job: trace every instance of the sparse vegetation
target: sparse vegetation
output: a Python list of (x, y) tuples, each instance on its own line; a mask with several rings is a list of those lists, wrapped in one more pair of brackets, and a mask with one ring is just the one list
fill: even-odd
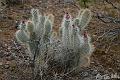
[[(11, 2), (6, 4), (3, 3), (0, 12), (0, 79), (3, 80), (89, 80), (96, 80), (100, 76), (107, 76), (113, 75), (117, 73), (117, 77), (114, 79), (119, 79), (120, 61), (120, 45), (119, 47), (120, 39), (120, 30), (119, 26), (120, 20), (120, 5), (119, 7), (120, 1), (118, 0), (61, 0), (29, 0), (33, 2), (25, 0), (7, 0)], [(18, 1), (22, 1), (19, 3), (13, 3)]]
[[(62, 68), (63, 68), (65, 72), (63, 73), (66, 73), (75, 69), (75, 71), (78, 71), (80, 68), (80, 66), (85, 66), (85, 64), (89, 64), (90, 56), (94, 49), (94, 48), (90, 41), (90, 36), (86, 33), (84, 28), (86, 27), (89, 22), (91, 18), (91, 11), (87, 9), (80, 11), (76, 18), (74, 19), (71, 18), (70, 14), (66, 13), (64, 16), (62, 23), (61, 30), (61, 40), (59, 37), (60, 44), (58, 44), (58, 42), (59, 41), (53, 39), (54, 35), (52, 38), (52, 29), (54, 18), (55, 17), (51, 14), (48, 14), (48, 16), (40, 15), (38, 9), (32, 9), (31, 12), (32, 16), (32, 20), (31, 21), (23, 22), (20, 25), (20, 31), (19, 29), (16, 33), (16, 37), (18, 41), (24, 44), (25, 44), (29, 51), (31, 59), (33, 60), (34, 69), (36, 69), (32, 72), (38, 74), (42, 74), (45, 72), (41, 71), (42, 67), (44, 71), (46, 67), (47, 66), (51, 66), (51, 68), (55, 66), (53, 66), (49, 65), (52, 60), (52, 65), (55, 65), (54, 61), (58, 63), (61, 67)], [(57, 41), (57, 43), (55, 42), (56, 41)], [(60, 65), (65, 65), (63, 66)], [(55, 47), (56, 44), (56, 48)], [(38, 71), (39, 73), (37, 73)], [(43, 77), (42, 75), (41, 77)], [(56, 50), (58, 51), (55, 51)]]

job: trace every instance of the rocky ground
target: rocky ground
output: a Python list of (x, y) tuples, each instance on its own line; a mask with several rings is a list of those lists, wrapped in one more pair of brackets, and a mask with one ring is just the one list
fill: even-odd
[[(28, 20), (30, 16), (30, 10), (33, 8), (37, 8), (41, 11), (40, 12), (48, 14), (51, 13), (56, 16), (55, 17), (54, 31), (58, 32), (58, 28), (60, 27), (61, 21), (65, 12), (69, 12), (73, 16), (77, 15), (79, 8), (74, 5), (70, 3), (64, 3), (63, 1), (59, 0), (48, 0), (50, 1), (44, 0), (35, 0), (31, 3), (26, 3), (23, 5), (15, 5), (6, 8), (0, 12), (0, 80), (32, 80), (32, 75), (31, 66), (29, 62), (29, 57), (26, 53), (26, 49), (22, 46), (17, 43), (14, 36), (17, 29), (15, 27), (15, 22), (21, 20)], [(103, 33), (111, 29), (112, 30), (111, 32), (117, 32), (119, 33), (115, 35), (119, 35), (120, 33), (120, 29), (119, 24), (111, 24), (113, 23), (106, 24), (102, 22), (94, 16), (97, 14), (93, 13), (93, 18), (87, 28), (88, 32), (92, 35), (94, 43), (95, 43), (96, 47), (95, 51), (94, 52), (91, 57), (91, 62), (89, 67), (83, 67), (78, 74), (70, 75), (71, 74), (64, 75), (64, 79), (62, 80), (97, 80), (96, 77), (96, 76), (103, 75), (101, 76), (106, 75), (110, 76), (112, 74), (116, 74), (116, 72), (119, 76), (120, 78), (120, 37), (119, 37), (112, 41), (109, 40), (111, 39), (106, 40), (106, 36), (102, 36), (101, 35), (105, 34)], [(101, 4), (97, 5), (91, 5), (90, 9), (97, 12), (102, 11), (103, 8)], [(118, 78), (114, 79), (108, 79), (111, 80), (118, 80)], [(76, 4), (78, 7), (78, 3), (73, 3)], [(101, 36), (103, 39), (100, 38), (100, 35)], [(117, 14), (120, 15), (120, 13)], [(51, 80), (53, 79), (48, 79)]]

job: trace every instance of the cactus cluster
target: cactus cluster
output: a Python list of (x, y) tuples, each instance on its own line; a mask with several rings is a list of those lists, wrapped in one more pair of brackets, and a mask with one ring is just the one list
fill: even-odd
[[(46, 44), (50, 43), (50, 40), (52, 32), (52, 29), (53, 17), (54, 19), (53, 15), (47, 15), (49, 16), (41, 15), (38, 10), (39, 9), (33, 9), (31, 10), (32, 18), (33, 19), (26, 21), (28, 22), (21, 22), (21, 24), (19, 26), (20, 30), (17, 31), (15, 35), (16, 35), (16, 39), (20, 42), (25, 44), (25, 46), (26, 44), (29, 50), (29, 53), (32, 53), (30, 54), (32, 58), (39, 54), (40, 54), (39, 48), (42, 46), (44, 46)], [(51, 17), (52, 19), (52, 20), (50, 19)]]
[[(40, 65), (46, 64), (46, 62), (44, 62), (44, 59), (48, 58), (48, 56), (46, 57), (43, 55), (48, 55), (52, 56), (52, 60), (54, 60), (58, 62), (63, 65), (65, 65), (61, 67), (65, 67), (66, 71), (69, 71), (76, 67), (78, 67), (84, 65), (89, 62), (89, 58), (94, 49), (94, 48), (89, 35), (86, 31), (85, 28), (88, 24), (90, 22), (91, 16), (91, 11), (87, 9), (82, 9), (75, 18), (71, 18), (73, 17), (68, 13), (65, 14), (63, 18), (61, 26), (59, 29), (59, 37), (58, 42), (60, 42), (61, 43), (56, 43), (56, 41), (53, 35), (55, 35), (52, 28), (54, 21), (54, 17), (52, 14), (48, 14), (48, 16), (40, 14), (38, 10), (39, 9), (31, 9), (32, 19), (26, 22), (22, 22), (19, 27), (21, 29), (16, 32), (16, 39), (20, 42), (26, 45), (30, 52), (29, 52), (31, 56), (35, 61), (39, 62)], [(48, 59), (47, 61), (49, 62)]]
[(91, 44), (91, 39), (89, 35), (85, 29), (85, 28), (88, 24), (90, 22), (91, 16), (91, 11), (88, 9), (83, 9), (80, 11), (79, 12), (76, 18), (72, 19), (74, 18), (71, 18), (71, 15), (67, 13), (65, 14), (63, 19), (61, 28), (60, 29), (60, 33), (59, 31), (61, 38), (62, 44), (64, 48), (64, 49), (73, 50), (73, 53), (70, 55), (68, 50), (68, 52), (65, 52), (67, 53), (61, 56), (65, 56), (65, 60), (70, 61), (68, 60), (72, 60), (69, 58), (67, 60), (66, 56), (72, 56), (73, 56), (72, 59), (73, 61), (72, 62), (71, 67), (73, 64), (73, 69), (76, 65), (76, 67), (79, 66), (86, 65), (86, 62), (88, 65), (89, 61), (89, 58), (94, 49), (94, 47), (92, 43)]
[[(82, 45), (83, 41), (84, 43), (83, 37), (85, 30), (85, 28), (90, 21), (91, 19), (91, 11), (87, 9), (82, 10), (84, 9), (81, 10), (81, 12), (80, 10), (76, 18), (72, 19), (70, 14), (66, 13), (68, 14), (65, 14), (63, 19), (62, 24), (60, 28), (60, 35), (62, 38), (62, 42), (64, 46), (72, 45), (70, 46), (74, 47), (72, 46), (76, 43), (73, 42), (77, 42), (81, 45)], [(74, 38), (76, 40), (75, 37), (80, 39), (79, 42), (77, 41), (74, 41)], [(70, 44), (65, 44), (68, 43)], [(69, 41), (68, 39), (69, 37)]]

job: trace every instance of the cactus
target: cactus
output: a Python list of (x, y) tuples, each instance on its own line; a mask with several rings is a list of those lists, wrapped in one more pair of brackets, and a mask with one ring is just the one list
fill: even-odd
[[(79, 12), (76, 18), (72, 19), (74, 20), (72, 22), (71, 20), (66, 18), (66, 15), (64, 16), (62, 26), (60, 29), (60, 36), (62, 36), (62, 40), (63, 46), (67, 47), (68, 51), (68, 52), (65, 53), (67, 54), (63, 53), (65, 61), (68, 60), (69, 63), (69, 60), (70, 59), (72, 59), (72, 61), (71, 65), (69, 64), (70, 65), (68, 66), (73, 66), (69, 69), (71, 70), (71, 68), (73, 68), (78, 67), (87, 63), (89, 63), (89, 59), (92, 52), (93, 52), (94, 48), (90, 40), (90, 36), (87, 35), (87, 32), (85, 35), (84, 31), (85, 33), (85, 28), (88, 24), (90, 22), (91, 16), (91, 11), (87, 9), (83, 9), (80, 11)], [(73, 50), (73, 54), (70, 54), (69, 52), (69, 48), (71, 51), (71, 49)], [(66, 56), (73, 56), (72, 58), (68, 57)], [(63, 62), (64, 64), (64, 60), (62, 60)]]
[[(32, 9), (31, 12), (32, 16), (32, 20), (30, 22), (30, 20), (25, 23), (26, 24), (25, 26), (22, 22), (20, 25), (20, 31), (19, 29), (16, 33), (16, 36), (17, 40), (26, 44), (27, 44), (28, 48), (32, 54), (31, 56), (33, 57), (33, 55), (38, 54), (39, 54), (39, 51), (38, 47), (45, 44), (49, 43), (51, 41), (47, 41), (50, 40), (51, 36), (50, 38), (52, 30), (52, 23), (50, 19), (46, 18), (47, 16), (40, 15), (38, 9)], [(40, 42), (44, 41), (46, 42), (44, 44)], [(35, 50), (37, 50), (38, 48), (38, 51)]]
[(15, 35), (16, 35), (16, 39), (20, 42), (22, 43), (23, 42), (24, 43), (28, 41), (29, 41), (29, 36), (26, 31), (25, 28), (26, 30), (25, 25), (26, 24), (21, 23), (20, 26), (20, 30), (17, 31)]
[(44, 43), (50, 43), (51, 36), (52, 32), (52, 25), (50, 24), (52, 24), (50, 20), (47, 19), (45, 23), (45, 27), (44, 25), (45, 28), (43, 40)]
[(82, 30), (87, 26), (91, 19), (91, 11), (88, 9), (84, 9), (86, 10), (82, 11), (81, 16), (78, 18), (80, 19), (79, 26), (78, 27)]
[(32, 34), (34, 30), (34, 26), (32, 22), (30, 21), (28, 21), (26, 27), (28, 33), (31, 34)]
[(16, 39), (21, 42), (23, 42), (23, 43), (28, 41), (29, 40), (29, 36), (27, 34), (24, 30), (18, 30), (16, 33)]
[[(86, 31), (84, 31), (84, 45), (83, 48), (85, 48), (85, 49), (81, 49), (84, 50), (85, 53), (91, 54), (93, 52), (94, 49), (93, 49), (94, 47), (92, 46), (92, 44), (91, 44), (91, 39), (90, 37)], [(87, 47), (87, 48), (86, 48)], [(85, 51), (86, 51), (86, 52)]]
[(79, 15), (79, 19), (80, 21), (78, 26), (80, 31), (80, 33), (79, 33), (82, 37), (83, 43), (82, 41), (82, 45), (80, 49), (80, 54), (81, 58), (80, 56), (80, 61), (79, 65), (84, 65), (88, 64), (89, 66), (89, 59), (91, 55), (91, 54), (94, 50), (93, 44), (91, 43), (91, 39), (89, 35), (88, 34), (87, 32), (86, 34), (85, 27), (87, 26), (91, 19), (91, 11), (88, 9), (84, 9), (84, 11), (83, 9)]
[(70, 33), (72, 29), (71, 23), (72, 23), (71, 15), (67, 13), (68, 14), (65, 14), (62, 22), (61, 29), (62, 27), (61, 31), (62, 35), (61, 34), (62, 38), (62, 42), (65, 48), (69, 48), (70, 46), (70, 34), (72, 33)]
[(71, 44), (72, 46), (75, 50), (80, 49), (81, 45), (83, 44), (83, 40), (81, 35), (79, 35), (79, 28), (78, 27), (73, 25), (73, 28), (71, 36)]
[(44, 49), (47, 49), (46, 45), (50, 44), (51, 36), (52, 33), (53, 19), (54, 21), (53, 17), (54, 19), (53, 15), (51, 19), (51, 15), (45, 16), (46, 15), (42, 15), (40, 14), (38, 9), (32, 9), (31, 11), (32, 19), (26, 22), (20, 24), (20, 30), (17, 31), (15, 35), (17, 40), (23, 44), (25, 44), (28, 49), (29, 53), (30, 56), (33, 61), (33, 65), (35, 66), (33, 70), (35, 76), (36, 74), (37, 76), (37, 73), (39, 69), (40, 66), (44, 63), (45, 63), (45, 57), (48, 55), (46, 54), (42, 54), (45, 52), (42, 52), (46, 50)]
[(55, 33), (53, 30), (54, 17), (52, 14), (48, 14), (48, 16), (44, 15), (41, 15), (37, 9), (32, 9), (31, 13), (32, 15), (32, 20), (20, 24), (20, 31), (19, 29), (16, 33), (16, 36), (17, 40), (24, 44), (26, 44), (28, 49), (31, 54), (30, 54), (34, 61), (36, 66), (35, 69), (39, 69), (39, 65), (40, 66), (44, 65), (44, 62), (46, 65), (45, 59), (51, 56), (52, 56), (52, 60), (56, 60), (54, 61), (57, 62), (65, 66), (63, 66), (67, 72), (75, 68), (76, 66), (79, 69), (80, 66), (85, 64), (86, 63), (90, 62), (89, 61), (90, 56), (94, 49), (94, 48), (92, 45), (90, 38), (90, 36), (86, 33), (85, 28), (89, 22), (91, 18), (91, 14), (90, 10), (86, 9), (84, 9), (78, 13), (78, 15), (72, 21), (71, 15), (67, 13), (64, 15), (62, 23), (59, 32), (59, 43), (55, 42), (57, 40), (58, 37), (54, 37)]

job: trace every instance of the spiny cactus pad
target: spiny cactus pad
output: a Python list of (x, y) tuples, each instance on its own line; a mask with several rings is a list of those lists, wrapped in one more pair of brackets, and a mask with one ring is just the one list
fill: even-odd
[(82, 11), (80, 18), (80, 22), (78, 27), (82, 29), (83, 29), (87, 26), (91, 19), (91, 11), (88, 9), (86, 9)]
[(29, 37), (26, 32), (22, 30), (18, 30), (16, 33), (16, 39), (20, 42), (24, 42), (22, 43), (29, 41)]

